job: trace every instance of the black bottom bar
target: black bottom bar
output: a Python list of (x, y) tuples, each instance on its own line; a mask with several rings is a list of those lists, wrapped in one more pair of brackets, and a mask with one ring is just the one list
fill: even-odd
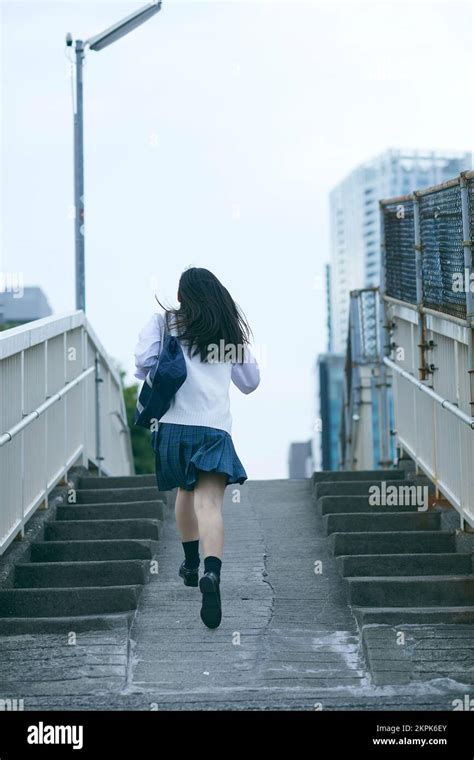
[(0, 760), (14, 760), (25, 757), (112, 757), (130, 756), (137, 759), (172, 752), (174, 748), (181, 755), (187, 747), (199, 752), (213, 752), (217, 757), (241, 750), (252, 755), (258, 742), (266, 752), (274, 746), (285, 748), (294, 757), (310, 750), (313, 757), (328, 757), (340, 751), (358, 753), (363, 757), (389, 757), (452, 758), (456, 760), (472, 760), (474, 753), (474, 722), (471, 712), (474, 708), (473, 701), (453, 712), (287, 712), (258, 711), (254, 712), (179, 712), (20, 712), (0, 712)]

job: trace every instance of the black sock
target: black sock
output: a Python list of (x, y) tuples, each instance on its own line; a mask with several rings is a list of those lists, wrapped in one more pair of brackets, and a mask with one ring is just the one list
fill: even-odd
[(187, 569), (197, 569), (200, 563), (199, 548), (199, 540), (194, 540), (192, 541), (182, 542), (183, 547), (185, 555), (185, 565)]
[(204, 573), (211, 572), (215, 573), (220, 580), (220, 575), (222, 563), (220, 559), (214, 556), (207, 556), (204, 560)]

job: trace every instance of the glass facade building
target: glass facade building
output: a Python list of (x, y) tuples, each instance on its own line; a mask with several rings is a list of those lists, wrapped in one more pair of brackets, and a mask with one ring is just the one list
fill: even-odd
[(466, 152), (446, 152), (403, 150), (389, 150), (356, 168), (331, 191), (330, 198), (331, 257), (330, 313), (331, 317), (331, 350), (344, 353), (348, 326), (349, 290), (380, 285), (380, 232), (378, 203), (380, 199), (408, 194), (417, 189), (431, 186), (453, 178), (461, 172), (471, 168), (471, 154)]
[(327, 353), (319, 355), (315, 369), (315, 376), (316, 397), (315, 401), (316, 413), (315, 431), (313, 448), (314, 452), (314, 470), (334, 470), (339, 468), (339, 436), (342, 406), (343, 402), (343, 385), (345, 356), (336, 354)]

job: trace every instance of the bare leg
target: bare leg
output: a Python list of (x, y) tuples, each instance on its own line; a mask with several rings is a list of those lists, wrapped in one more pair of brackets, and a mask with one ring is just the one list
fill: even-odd
[(190, 541), (199, 540), (199, 536), (198, 523), (194, 507), (194, 497), (192, 492), (179, 488), (176, 498), (175, 507), (176, 522), (181, 538), (182, 542), (186, 542)]
[(226, 481), (226, 476), (218, 473), (207, 473), (201, 471), (194, 492), (194, 508), (199, 529), (199, 536), (201, 541), (202, 557), (214, 556), (221, 559), (223, 554), (224, 528), (222, 514), (222, 507)]

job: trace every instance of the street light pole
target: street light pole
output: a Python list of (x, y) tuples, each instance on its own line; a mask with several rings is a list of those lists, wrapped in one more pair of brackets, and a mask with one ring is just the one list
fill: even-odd
[[(74, 113), (74, 189), (75, 211), (75, 287), (76, 309), (85, 311), (86, 302), (85, 291), (85, 249), (84, 186), (84, 156), (83, 133), (83, 64), (86, 45), (91, 50), (99, 51), (110, 45), (142, 24), (161, 10), (161, 0), (152, 0), (149, 4), (139, 9), (102, 32), (86, 40), (76, 40), (75, 45), (76, 71), (76, 79)], [(72, 36), (69, 32), (66, 36), (66, 45), (71, 48), (73, 44)]]
[(76, 309), (85, 311), (85, 251), (84, 208), (84, 178), (83, 113), (83, 71), (84, 45), (82, 40), (76, 40), (75, 46), (76, 62), (76, 98), (74, 116), (74, 187), (75, 209), (75, 257)]

